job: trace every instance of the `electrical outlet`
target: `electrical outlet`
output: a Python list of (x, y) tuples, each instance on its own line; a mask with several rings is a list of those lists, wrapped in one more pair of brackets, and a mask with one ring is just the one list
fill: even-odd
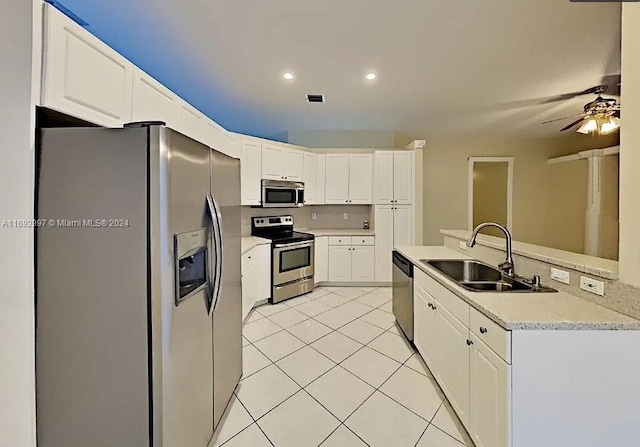
[(550, 275), (553, 280), (566, 284), (570, 284), (570, 277), (569, 272), (563, 270), (557, 269), (552, 267)]
[(468, 248), (468, 247), (465, 242), (461, 241), (459, 243), (459, 248), (462, 250), (467, 250)]
[(316, 220), (317, 216), (318, 215), (314, 212), (311, 213), (311, 218), (312, 220)]
[(348, 220), (348, 213), (343, 213), (343, 220)]
[(604, 296), (604, 283), (600, 281), (588, 277), (580, 276), (580, 288), (583, 290), (602, 296)]

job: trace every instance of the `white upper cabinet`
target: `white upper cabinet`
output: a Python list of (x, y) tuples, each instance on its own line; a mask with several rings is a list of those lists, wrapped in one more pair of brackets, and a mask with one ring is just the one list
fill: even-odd
[(204, 144), (207, 144), (207, 129), (206, 125), (207, 117), (196, 109), (184, 101), (180, 101), (181, 103), (178, 110), (178, 116), (176, 130), (191, 138)]
[(284, 179), (290, 181), (296, 181), (300, 182), (303, 181), (304, 152), (296, 150), (285, 149), (283, 159), (283, 171)]
[(261, 204), (261, 166), (262, 152), (261, 144), (251, 141), (242, 141), (241, 156), (241, 205), (256, 206)]
[(325, 204), (347, 204), (349, 199), (349, 155), (345, 154), (326, 154), (326, 176), (327, 180), (325, 188)]
[(373, 192), (373, 154), (326, 154), (326, 177), (325, 194), (325, 204), (371, 204)]
[(402, 204), (407, 205), (413, 203), (413, 165), (414, 155), (412, 151), (378, 151), (375, 153), (374, 174), (375, 191), (374, 198), (376, 204)]
[(312, 205), (317, 205), (324, 204), (325, 176), (325, 167), (326, 159), (324, 154), (308, 153), (304, 153), (304, 158), (303, 181), (305, 184), (305, 204)]
[(222, 127), (212, 120), (205, 117), (204, 123), (205, 131), (205, 144), (214, 149), (231, 157), (239, 159), (241, 158), (241, 142), (232, 136)]
[(267, 144), (262, 144), (262, 179), (280, 180), (284, 180), (283, 168), (284, 162), (284, 149), (280, 147), (274, 146)]
[(393, 194), (393, 182), (394, 162), (393, 151), (376, 151), (374, 157), (374, 193), (375, 203), (381, 205), (388, 204), (392, 204), (394, 199)]
[(262, 144), (262, 179), (278, 180), (299, 181), (303, 181), (304, 159), (304, 152), (285, 148), (269, 144)]
[(46, 4), (45, 46), (43, 66), (42, 105), (103, 126), (118, 127), (131, 120), (133, 75), (133, 65), (122, 56), (51, 6)]
[(371, 204), (373, 197), (373, 158), (372, 154), (353, 154), (349, 156), (350, 160), (349, 179), (349, 204)]
[(168, 127), (172, 128), (176, 127), (179, 108), (179, 98), (161, 84), (138, 68), (134, 69), (132, 100), (131, 121), (162, 121), (166, 123)]
[(394, 158), (393, 167), (393, 199), (395, 204), (404, 205), (408, 205), (413, 203), (413, 191), (414, 187), (413, 174), (414, 156), (413, 151), (395, 151), (393, 154)]

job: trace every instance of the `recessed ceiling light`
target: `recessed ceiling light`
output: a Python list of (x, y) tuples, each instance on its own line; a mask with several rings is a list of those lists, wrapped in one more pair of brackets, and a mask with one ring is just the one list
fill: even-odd
[(366, 77), (367, 80), (375, 80), (377, 76), (376, 75), (375, 73), (371, 72), (367, 74)]
[(287, 72), (282, 76), (287, 80), (292, 80), (294, 79), (294, 75), (292, 73), (288, 72)]

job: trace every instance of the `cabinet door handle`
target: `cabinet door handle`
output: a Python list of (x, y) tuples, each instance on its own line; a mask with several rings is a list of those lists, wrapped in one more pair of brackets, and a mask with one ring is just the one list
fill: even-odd
[(432, 303), (428, 303), (428, 307), (431, 308), (433, 307)]
[(469, 339), (467, 339), (466, 342), (468, 346), (469, 346), (473, 345), (473, 341)]
[(435, 310), (438, 308), (434, 305), (432, 305), (432, 309)]
[(481, 327), (479, 329), (481, 334), (484, 334), (488, 332), (487, 328)]

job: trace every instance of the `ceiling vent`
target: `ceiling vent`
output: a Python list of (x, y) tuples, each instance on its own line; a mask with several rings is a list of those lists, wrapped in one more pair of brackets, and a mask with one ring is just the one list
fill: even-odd
[(307, 97), (307, 102), (312, 103), (324, 103), (325, 101), (324, 95), (317, 95), (309, 94), (305, 97)]

